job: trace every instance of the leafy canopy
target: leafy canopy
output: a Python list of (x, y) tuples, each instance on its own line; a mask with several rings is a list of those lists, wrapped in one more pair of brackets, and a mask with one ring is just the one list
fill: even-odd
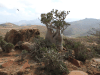
[[(62, 11), (58, 12), (58, 10), (53, 11), (55, 10), (53, 8), (52, 11), (47, 13), (48, 14), (43, 14), (45, 13), (41, 14), (41, 23), (45, 24), (47, 27), (47, 28), (51, 27), (49, 28), (55, 28), (56, 29), (60, 28), (60, 30), (63, 29), (61, 30), (65, 30), (70, 24), (66, 23), (64, 20), (69, 13), (71, 11), (67, 11), (67, 14), (66, 11)], [(64, 28), (65, 26), (66, 28)]]

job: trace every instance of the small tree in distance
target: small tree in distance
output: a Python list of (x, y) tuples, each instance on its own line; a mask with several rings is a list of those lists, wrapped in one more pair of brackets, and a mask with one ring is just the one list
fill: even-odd
[[(63, 38), (63, 31), (71, 24), (66, 23), (64, 20), (69, 13), (71, 11), (67, 11), (67, 14), (66, 11), (57, 12), (59, 11), (57, 10), (54, 11), (54, 8), (52, 11), (47, 13), (48, 14), (41, 14), (41, 23), (45, 24), (47, 28), (47, 32), (45, 37), (45, 41), (46, 40), (52, 43), (53, 43), (57, 46), (58, 50), (62, 50), (63, 48), (62, 44)], [(55, 29), (55, 33), (54, 31)]]

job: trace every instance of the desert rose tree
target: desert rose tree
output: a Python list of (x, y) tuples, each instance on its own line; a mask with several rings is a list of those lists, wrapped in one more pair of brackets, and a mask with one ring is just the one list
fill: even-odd
[(71, 24), (66, 23), (64, 20), (69, 13), (71, 11), (67, 11), (67, 14), (66, 11), (62, 11), (58, 12), (58, 10), (53, 11), (55, 10), (53, 9), (52, 11), (47, 13), (48, 14), (41, 14), (41, 23), (45, 24), (47, 28), (47, 32), (45, 37), (45, 41), (46, 40), (52, 43), (53, 43), (57, 46), (58, 50), (62, 50), (63, 48), (62, 41), (63, 43), (63, 31)]

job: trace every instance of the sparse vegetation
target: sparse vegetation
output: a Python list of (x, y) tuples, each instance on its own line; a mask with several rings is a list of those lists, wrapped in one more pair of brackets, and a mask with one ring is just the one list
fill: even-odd
[(41, 48), (52, 48), (53, 47), (54, 49), (54, 46), (56, 50), (56, 48), (53, 44), (52, 46), (50, 42), (45, 40), (44, 38), (40, 37), (37, 38), (34, 38), (34, 48), (31, 52), (32, 57), (36, 58), (34, 57), (37, 56), (39, 58), (43, 57), (42, 52), (44, 51), (41, 51)]
[(78, 41), (78, 42), (72, 40), (64, 39), (65, 42), (64, 47), (68, 49), (74, 50), (75, 52), (75, 59), (77, 59), (83, 62), (85, 62), (86, 59), (90, 59), (94, 57), (96, 54), (96, 53), (92, 48), (90, 53), (89, 51), (88, 53), (87, 48), (84, 44), (80, 44), (82, 43)]
[(14, 47), (15, 46), (11, 43), (8, 43), (1, 38), (3, 37), (0, 37), (0, 45), (3, 51), (4, 52), (5, 52), (9, 53)]
[(40, 37), (37, 39), (38, 38), (34, 38), (34, 42), (35, 42), (34, 48), (31, 53), (32, 57), (36, 59), (35, 60), (39, 62), (43, 62), (45, 65), (44, 69), (45, 69), (46, 74), (51, 75), (61, 75), (61, 73), (65, 73), (63, 72), (68, 73), (68, 70), (66, 66), (63, 62), (63, 57), (59, 54), (55, 45), (56, 44), (52, 44), (52, 46), (49, 41), (47, 41), (44, 39)]
[(98, 37), (97, 40), (99, 45), (100, 41), (100, 29), (92, 28), (92, 30), (88, 32), (88, 34)]
[(0, 36), (0, 40), (4, 39), (2, 38), (4, 37)]
[(22, 50), (22, 54), (28, 53), (28, 51), (26, 50)]
[(9, 43), (5, 45), (5, 52), (9, 53), (14, 47), (15, 46), (11, 43)]
[(69, 73), (69, 72), (66, 66), (63, 61), (63, 57), (57, 52), (53, 49), (47, 49), (46, 47), (45, 52), (44, 54), (43, 52), (43, 58), (42, 59), (38, 59), (45, 64), (44, 70), (45, 68), (45, 73), (48, 75), (62, 75), (64, 73)]
[(2, 68), (2, 65), (0, 65), (0, 68)]
[(96, 54), (100, 54), (100, 44), (99, 44), (95, 46), (94, 44), (92, 48), (98, 53)]

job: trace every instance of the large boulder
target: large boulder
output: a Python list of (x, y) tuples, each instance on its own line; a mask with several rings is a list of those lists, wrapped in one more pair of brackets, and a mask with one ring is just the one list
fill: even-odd
[(22, 37), (21, 33), (20, 33), (17, 31), (13, 29), (11, 30), (10, 31), (6, 33), (4, 40), (7, 42), (9, 42), (15, 45), (18, 41), (22, 41)]
[(27, 41), (25, 42), (32, 41), (30, 40), (38, 35), (39, 37), (40, 33), (39, 29), (22, 29), (18, 31), (13, 29), (11, 30), (10, 31), (6, 33), (4, 40), (7, 42), (9, 42), (15, 45), (17, 45), (15, 44), (19, 41)]
[(21, 33), (23, 40), (24, 41), (28, 41), (26, 42), (31, 41), (31, 38), (36, 37), (38, 35), (40, 35), (40, 33), (39, 29), (23, 29), (18, 31)]

